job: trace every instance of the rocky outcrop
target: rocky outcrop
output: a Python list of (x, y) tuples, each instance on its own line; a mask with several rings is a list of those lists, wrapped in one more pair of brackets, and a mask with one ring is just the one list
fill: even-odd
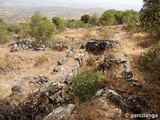
[(69, 47), (66, 42), (56, 42), (52, 47), (53, 50), (62, 51), (66, 49), (69, 49)]
[(41, 50), (45, 50), (45, 45), (39, 45), (33, 46), (32, 44), (32, 40), (31, 40), (25, 39), (27, 40), (20, 40), (15, 43), (8, 45), (11, 46), (11, 52), (13, 52), (23, 50), (34, 50), (38, 51)]
[(76, 105), (72, 104), (67, 104), (69, 105), (63, 105), (53, 110), (49, 115), (44, 118), (44, 120), (49, 120), (58, 119), (62, 120), (63, 119), (69, 119), (69, 117), (74, 109), (75, 109)]
[(119, 106), (121, 106), (122, 109), (127, 109), (136, 114), (146, 112), (146, 109), (148, 113), (150, 109), (151, 108), (147, 105), (146, 101), (143, 100), (137, 96), (133, 94), (128, 95), (127, 93), (126, 95), (127, 92), (118, 89), (118, 92), (117, 89), (114, 89), (104, 88), (96, 92), (95, 96), (98, 97), (103, 96), (105, 97), (114, 103)]
[(91, 39), (83, 45), (81, 47), (82, 49), (86, 49), (87, 52), (92, 52), (94, 54), (98, 54), (105, 51), (107, 49), (105, 48), (110, 48), (117, 44), (119, 42), (116, 41), (104, 39)]

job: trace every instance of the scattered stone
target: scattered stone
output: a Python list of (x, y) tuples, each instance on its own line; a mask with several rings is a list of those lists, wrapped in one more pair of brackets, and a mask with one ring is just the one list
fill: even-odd
[(96, 98), (97, 97), (99, 97), (103, 95), (104, 91), (104, 89), (102, 89), (100, 90), (95, 93)]
[(76, 56), (74, 59), (78, 61), (79, 65), (82, 66), (82, 58), (80, 56)]
[(125, 69), (123, 72), (123, 75), (124, 79), (128, 79), (133, 77), (133, 72), (128, 68), (129, 69)]
[(63, 103), (65, 101), (69, 99), (67, 92), (66, 94), (67, 89), (64, 88), (66, 88), (66, 84), (58, 83), (51, 83), (48, 88), (49, 89), (47, 89), (50, 100), (54, 103), (53, 104)]
[(61, 115), (59, 116), (63, 115), (61, 116), (66, 115), (71, 115), (72, 111), (75, 109), (76, 105), (72, 104), (67, 104), (69, 105), (63, 105), (55, 109), (54, 112), (56, 115)]
[(123, 94), (127, 92), (121, 89), (117, 88), (114, 90), (119, 94)]
[(75, 53), (76, 52), (70, 51), (69, 51), (67, 55), (67, 57), (72, 57)]
[(135, 95), (127, 95), (129, 96), (124, 96), (123, 98), (123, 102), (126, 107), (130, 109), (135, 109), (135, 112), (138, 108), (137, 109), (139, 102), (138, 101), (138, 97)]
[(72, 73), (71, 71), (68, 75), (68, 77), (73, 77), (74, 75), (73, 71)]
[(120, 58), (119, 61), (121, 63), (126, 63), (127, 62), (127, 58), (125, 56), (124, 58)]
[(62, 59), (64, 60), (58, 61), (58, 65), (63, 65), (67, 60), (67, 58)]
[(129, 82), (137, 82), (137, 79), (135, 78), (130, 78), (126, 80)]
[(140, 91), (142, 89), (142, 85), (136, 82), (132, 82), (131, 85), (132, 86), (138, 91)]
[(58, 66), (54, 68), (53, 72), (60, 72), (65, 70), (65, 68), (60, 66)]
[(108, 93), (107, 98), (113, 102), (118, 105), (121, 103), (121, 99), (119, 95), (116, 91), (112, 90), (108, 90)]
[(52, 48), (53, 50), (62, 51), (66, 49), (69, 49), (69, 46), (64, 42), (56, 42), (54, 46)]
[(36, 47), (33, 49), (38, 51), (42, 50), (45, 50), (46, 46), (45, 48), (45, 45), (40, 45)]
[(45, 76), (41, 75), (36, 75), (34, 76), (30, 76), (23, 79), (26, 80), (30, 80), (30, 85), (32, 83), (37, 84), (41, 86), (45, 83), (47, 83), (49, 80), (49, 78)]
[(11, 46), (11, 52), (13, 52), (21, 50), (28, 50), (32, 48), (32, 40), (26, 40), (28, 39), (24, 40), (20, 40), (13, 44), (8, 45)]
[(37, 88), (32, 92), (35, 94), (41, 93), (40, 92), (40, 90), (41, 89)]
[(69, 120), (69, 117), (72, 113), (76, 106), (77, 105), (71, 104), (67, 104), (69, 105), (63, 105), (53, 110), (49, 115), (44, 118), (44, 120)]
[(12, 92), (21, 92), (21, 86), (16, 85), (11, 88)]

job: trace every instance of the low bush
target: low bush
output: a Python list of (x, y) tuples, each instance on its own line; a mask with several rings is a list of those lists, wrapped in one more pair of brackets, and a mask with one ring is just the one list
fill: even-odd
[(71, 87), (72, 87), (74, 95), (82, 101), (82, 102), (87, 100), (91, 99), (91, 98), (95, 93), (98, 89), (99, 87), (99, 83), (103, 76), (102, 72), (98, 71), (99, 72), (96, 72), (92, 70), (86, 70), (84, 71), (80, 73), (79, 73), (71, 79), (72, 83)]
[(55, 31), (55, 25), (51, 22), (50, 21), (50, 20), (45, 17), (42, 17), (44, 16), (40, 14), (42, 13), (36, 12), (31, 18), (29, 25), (31, 29), (30, 28), (30, 32), (29, 32), (32, 37), (34, 37), (37, 43), (37, 44), (41, 44), (48, 45), (48, 44), (50, 41), (52, 36)]
[(140, 56), (140, 65), (142, 68), (142, 70), (144, 70), (148, 72), (149, 72), (149, 78), (148, 80), (153, 83), (156, 82), (154, 83), (160, 82), (160, 45), (158, 45), (149, 51)]
[(0, 44), (4, 44), (8, 42), (9, 40), (9, 33), (6, 29), (6, 23), (2, 20), (4, 19), (0, 19)]
[(56, 30), (57, 28), (58, 32), (61, 32), (65, 30), (65, 27), (64, 20), (58, 17), (54, 17), (53, 16), (52, 21), (56, 26)]

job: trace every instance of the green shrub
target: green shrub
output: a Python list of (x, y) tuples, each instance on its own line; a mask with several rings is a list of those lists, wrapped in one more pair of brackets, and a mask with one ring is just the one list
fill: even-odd
[(30, 27), (29, 26), (27, 23), (19, 23), (19, 24), (21, 27), (21, 29), (19, 33), (17, 34), (19, 34), (21, 38), (25, 38), (29, 36)]
[(65, 28), (64, 20), (60, 19), (62, 18), (57, 17), (53, 17), (52, 20), (53, 23), (55, 24), (58, 31), (63, 31)]
[(143, 9), (142, 7), (140, 14), (141, 12), (140, 16), (141, 26), (144, 30), (145, 31), (152, 35), (153, 36), (160, 37), (160, 9), (159, 4), (160, 6), (160, 1), (158, 0), (144, 0), (144, 2)]
[(113, 25), (115, 22), (114, 13), (113, 13), (109, 11), (105, 11), (102, 15), (100, 19), (100, 24), (103, 25)]
[(81, 73), (79, 73), (71, 79), (72, 83), (72, 85), (71, 85), (75, 96), (79, 98), (81, 101), (85, 101), (86, 100), (91, 99), (91, 98), (95, 93), (98, 90), (99, 86), (99, 82), (102, 78), (103, 75), (102, 72), (96, 72), (92, 70), (86, 70)]
[(90, 17), (89, 24), (91, 24), (93, 26), (97, 25), (98, 27), (99, 23), (99, 19), (95, 13), (94, 15)]
[(157, 45), (157, 46), (153, 48), (153, 49), (147, 52), (140, 56), (140, 64), (143, 69), (144, 70), (149, 72), (150, 78), (149, 76), (150, 81), (154, 82), (153, 83), (157, 81), (157, 80), (160, 81), (160, 45)]
[(90, 19), (90, 15), (86, 14), (81, 17), (81, 21), (85, 23), (89, 23)]
[(36, 12), (31, 18), (29, 25), (30, 25), (30, 32), (29, 32), (31, 36), (35, 38), (36, 42), (39, 44), (43, 44), (47, 45), (49, 42), (52, 36), (55, 31), (55, 25), (51, 22), (45, 17), (44, 17), (38, 12)]
[(107, 31), (103, 31), (99, 33), (100, 36), (104, 38), (109, 39), (109, 35)]
[(66, 26), (69, 28), (87, 28), (91, 27), (91, 24), (88, 24), (87, 22), (87, 24), (79, 20), (71, 19), (73, 20), (70, 20), (66, 21)]
[(9, 32), (7, 30), (0, 28), (0, 44), (4, 44), (8, 42), (9, 40)]
[(20, 24), (14, 23), (8, 23), (7, 25), (7, 29), (6, 27), (7, 31), (17, 33), (15, 34), (19, 34), (22, 29), (22, 26)]
[(2, 20), (4, 19), (0, 19), (0, 44), (4, 44), (8, 42), (9, 40), (9, 33), (6, 29), (6, 23)]

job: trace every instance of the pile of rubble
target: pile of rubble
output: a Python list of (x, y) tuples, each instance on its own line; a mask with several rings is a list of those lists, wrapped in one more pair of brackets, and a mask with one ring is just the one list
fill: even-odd
[(9, 45), (11, 48), (11, 52), (19, 51), (24, 50), (45, 50), (45, 45), (41, 45), (35, 46), (32, 45), (32, 40), (25, 39), (27, 40), (20, 40), (14, 43)]
[(137, 96), (133, 94), (128, 95), (126, 94), (127, 92), (123, 90), (119, 89), (114, 89), (104, 88), (96, 92), (95, 96), (98, 97), (102, 96), (105, 97), (117, 105), (122, 107), (123, 109), (127, 109), (134, 113), (151, 113), (150, 108), (147, 104), (146, 101), (143, 100)]
[(70, 48), (67, 44), (66, 42), (58, 42), (54, 43), (54, 45), (52, 47), (53, 50), (62, 51), (66, 49), (69, 49)]
[(105, 51), (106, 48), (108, 48), (112, 47), (117, 44), (118, 44), (118, 41), (109, 40), (105, 39), (98, 39), (94, 38), (96, 39), (91, 39), (83, 45), (82, 44), (81, 49), (86, 49), (87, 52), (92, 52), (94, 54), (98, 54), (104, 51)]
[[(50, 83), (46, 90), (40, 91), (42, 90), (35, 91), (31, 94), (24, 100), (19, 103), (15, 103), (13, 100), (1, 101), (0, 102), (1, 107), (0, 110), (0, 120), (4, 120), (8, 119), (15, 120), (43, 120), (49, 113), (53, 112), (58, 115), (59, 114), (65, 114), (66, 109), (71, 111), (70, 112), (66, 114), (70, 114), (72, 112), (75, 107), (75, 105), (71, 104), (65, 105), (66, 101), (70, 99), (67, 92), (68, 90), (66, 84), (56, 82), (54, 83)], [(36, 80), (39, 81), (46, 79), (45, 76), (38, 76), (34, 79), (38, 79)], [(57, 108), (57, 105), (63, 105), (61, 106)], [(64, 106), (68, 106), (67, 108)], [(16, 91), (19, 92), (21, 91)], [(14, 92), (16, 92), (15, 90)]]

